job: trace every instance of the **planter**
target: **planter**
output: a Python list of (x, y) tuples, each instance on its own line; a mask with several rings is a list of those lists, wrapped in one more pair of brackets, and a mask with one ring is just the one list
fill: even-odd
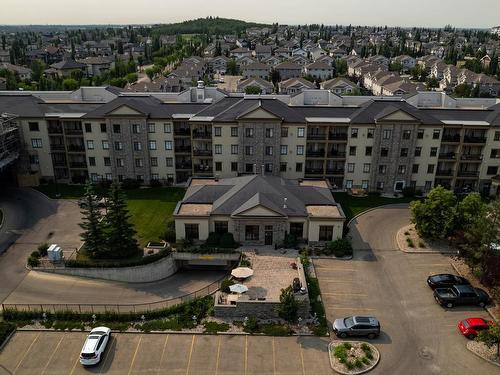
[(354, 375), (366, 373), (374, 368), (378, 363), (380, 359), (380, 354), (377, 348), (373, 345), (365, 342), (355, 341), (336, 341), (331, 342), (328, 346), (328, 352), (332, 369), (338, 373), (348, 375)]

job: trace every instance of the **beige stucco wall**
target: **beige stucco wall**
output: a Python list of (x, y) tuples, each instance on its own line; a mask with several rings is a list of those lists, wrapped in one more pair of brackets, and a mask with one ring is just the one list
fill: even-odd
[[(348, 128), (348, 139), (346, 149), (346, 156), (345, 173), (344, 186), (347, 180), (353, 180), (353, 187), (361, 187), (363, 179), (369, 181), (371, 172), (375, 166), (372, 163), (372, 156), (365, 156), (366, 147), (369, 146), (373, 147), (373, 143), (374, 138), (367, 138), (368, 129), (375, 129), (375, 125), (356, 125)], [(352, 145), (356, 147), (356, 156), (349, 155), (349, 149)], [(357, 138), (352, 138), (351, 133), (351, 129), (358, 129), (358, 134)], [(354, 163), (354, 172), (348, 172), (348, 163)], [(363, 172), (364, 168), (364, 164), (370, 164), (369, 172)], [(372, 149), (372, 153), (377, 151)]]
[(175, 218), (176, 238), (178, 240), (185, 238), (185, 224), (198, 224), (199, 236), (199, 240), (205, 240), (208, 238), (209, 230), (209, 217), (200, 218), (202, 217), (182, 218)]
[[(21, 126), (25, 144), (27, 150), (30, 155), (38, 155), (39, 161), (39, 166), (32, 165), (32, 169), (37, 169), (38, 168), (42, 177), (53, 177), (54, 175), (50, 151), (50, 145), (46, 120), (32, 118), (34, 119), (21, 119), (17, 121)], [(38, 138), (42, 140), (42, 148), (33, 148), (31, 140)], [(39, 126), (39, 131), (30, 131), (28, 123), (30, 122), (37, 122)]]
[(332, 240), (334, 240), (342, 237), (343, 222), (334, 220), (309, 220), (308, 231), (308, 240), (314, 242), (319, 241), (319, 232), (320, 226), (333, 226), (333, 236)]

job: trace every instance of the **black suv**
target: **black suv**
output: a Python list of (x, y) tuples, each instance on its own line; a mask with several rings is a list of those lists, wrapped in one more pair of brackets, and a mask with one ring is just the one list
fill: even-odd
[(380, 335), (380, 323), (376, 318), (372, 317), (352, 316), (354, 317), (348, 317), (341, 319), (336, 319), (333, 324), (333, 331), (338, 337), (343, 338), (350, 336), (366, 336), (371, 339), (372, 339)]

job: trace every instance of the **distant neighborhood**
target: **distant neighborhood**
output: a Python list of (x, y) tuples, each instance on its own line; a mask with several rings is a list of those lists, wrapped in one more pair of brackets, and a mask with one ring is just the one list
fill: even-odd
[(499, 26), (487, 30), (462, 30), (447, 26), (442, 29), (310, 25), (302, 26), (248, 24), (242, 21), (208, 18), (164, 26), (130, 26), (99, 28), (44, 29), (33, 31), (0, 30), (0, 90), (73, 90), (83, 86), (112, 85), (131, 92), (182, 92), (202, 81), (207, 86), (215, 86), (230, 93), (295, 95), (305, 89), (322, 89), (340, 95), (408, 96), (423, 91), (442, 91), (457, 97), (498, 97), (500, 93), (500, 45)]

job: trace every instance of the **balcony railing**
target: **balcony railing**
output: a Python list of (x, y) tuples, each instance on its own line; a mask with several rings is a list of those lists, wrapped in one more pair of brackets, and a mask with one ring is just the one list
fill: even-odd
[(177, 146), (179, 147), (175, 147), (175, 152), (178, 153), (190, 153), (191, 151), (191, 147), (189, 146)]
[(312, 134), (307, 134), (307, 139), (310, 140), (326, 140), (327, 136), (327, 134), (325, 133), (310, 133)]
[(449, 169), (447, 170), (437, 170), (436, 172), (436, 176), (453, 176), (454, 171)]
[(66, 167), (67, 165), (66, 161), (53, 161), (53, 165), (56, 167)]
[(192, 167), (192, 163), (190, 162), (182, 162), (180, 163), (176, 163), (176, 169), (180, 169), (178, 170), (185, 169), (189, 169), (189, 171)]
[(68, 152), (85, 152), (85, 148), (84, 145), (80, 145), (68, 144), (67, 147)]
[(308, 174), (323, 174), (323, 168), (318, 168), (306, 167), (305, 169), (305, 173)]
[(330, 151), (327, 155), (327, 157), (332, 158), (345, 158), (346, 156), (346, 152)]
[(456, 155), (454, 152), (449, 152), (445, 153), (439, 153), (438, 159), (455, 159)]
[(328, 168), (327, 166), (326, 173), (326, 174), (341, 175), (345, 174), (344, 173), (344, 169), (342, 168)]
[(210, 132), (201, 132), (193, 131), (192, 139), (211, 139), (212, 137), (212, 133)]
[(479, 154), (462, 154), (461, 156), (461, 160), (468, 160), (475, 161), (479, 161), (483, 159), (483, 155)]
[(332, 140), (347, 140), (348, 135), (346, 134), (348, 133), (329, 133), (329, 139)]
[(464, 143), (486, 143), (486, 139), (485, 137), (471, 136), (466, 136), (468, 135), (464, 136)]
[(188, 128), (177, 128), (179, 129), (174, 129), (174, 135), (179, 136), (190, 136), (190, 129)]
[(443, 142), (452, 142), (456, 143), (460, 142), (460, 134), (443, 134), (442, 139)]
[(71, 162), (69, 163), (71, 168), (87, 168), (87, 166), (86, 162)]
[(65, 149), (65, 148), (64, 144), (51, 144), (50, 146), (51, 150), (57, 150), (64, 151)]
[(64, 131), (66, 135), (83, 135), (83, 130), (81, 129), (65, 129), (65, 131)]
[(324, 149), (322, 150), (306, 150), (306, 156), (309, 157), (324, 157), (325, 155), (325, 151)]
[(458, 176), (461, 177), (478, 177), (479, 175), (479, 171), (458, 171)]
[(193, 150), (193, 155), (198, 156), (212, 156), (212, 150), (195, 150), (197, 149)]
[(62, 134), (63, 132), (63, 131), (62, 127), (58, 127), (50, 126), (48, 128), (48, 133), (51, 134)]
[(212, 166), (206, 165), (194, 165), (194, 170), (195, 172), (204, 173), (211, 173), (213, 170)]

